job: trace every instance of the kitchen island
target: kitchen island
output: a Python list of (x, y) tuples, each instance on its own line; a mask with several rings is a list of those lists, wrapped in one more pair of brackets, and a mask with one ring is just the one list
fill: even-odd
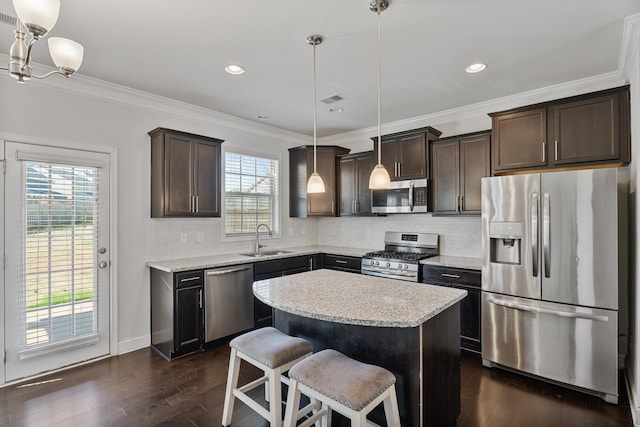
[[(313, 343), (315, 351), (332, 348), (360, 361), (384, 367), (395, 374), (397, 381), (396, 385), (402, 426), (455, 426), (460, 407), (459, 332), (460, 328), (459, 303), (466, 295), (467, 291), (329, 270), (316, 270), (307, 272), (255, 282), (253, 286), (254, 296), (274, 308), (274, 326), (289, 335), (303, 337)], [(383, 413), (374, 411), (371, 418), (378, 423), (384, 423)], [(334, 425), (340, 422), (340, 416), (335, 416)]]

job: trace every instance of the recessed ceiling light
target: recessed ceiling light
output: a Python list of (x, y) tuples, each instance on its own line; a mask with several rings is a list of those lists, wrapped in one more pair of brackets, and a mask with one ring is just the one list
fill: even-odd
[(239, 65), (232, 64), (225, 67), (225, 71), (230, 74), (235, 75), (240, 75), (245, 73), (246, 71), (243, 67)]
[(470, 65), (466, 68), (466, 72), (469, 73), (477, 73), (483, 71), (487, 68), (487, 65), (482, 63), (477, 63)]
[(344, 111), (343, 108), (331, 108), (330, 107), (329, 112), (339, 114), (337, 113), (342, 113)]
[(268, 120), (269, 118), (269, 116), (265, 115), (259, 115), (256, 117), (260, 120)]

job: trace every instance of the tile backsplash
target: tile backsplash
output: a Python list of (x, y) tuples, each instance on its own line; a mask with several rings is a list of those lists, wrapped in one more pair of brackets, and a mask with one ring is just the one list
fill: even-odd
[(357, 217), (323, 218), (319, 220), (318, 229), (318, 245), (351, 246), (376, 249), (382, 249), (384, 245), (384, 231), (390, 231), (435, 233), (439, 235), (439, 246), (440, 254), (444, 255), (481, 258), (481, 220), (479, 216), (435, 217), (430, 214), (401, 214), (384, 217)]
[[(299, 218), (282, 218), (280, 237), (271, 238), (261, 233), (261, 242), (270, 248), (282, 248), (317, 244), (324, 245), (362, 248), (375, 250), (384, 248), (384, 231), (423, 232), (439, 234), (439, 244), (440, 254), (445, 255), (481, 258), (481, 217), (434, 217), (430, 214), (401, 214), (382, 217)], [(228, 253), (248, 252), (254, 250), (255, 240), (252, 236), (244, 240), (229, 240), (224, 238), (223, 223), (220, 218), (179, 218), (175, 219), (149, 219), (147, 223), (149, 228), (149, 260), (174, 259)]]

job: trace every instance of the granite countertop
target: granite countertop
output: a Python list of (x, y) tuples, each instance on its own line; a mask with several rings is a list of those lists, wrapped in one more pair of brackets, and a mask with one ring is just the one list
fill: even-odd
[(259, 300), (281, 311), (315, 319), (348, 324), (381, 327), (416, 327), (463, 299), (467, 295), (467, 291), (458, 289), (375, 277), (331, 270), (323, 269), (254, 282), (253, 288), (254, 294)]
[(374, 251), (371, 249), (355, 248), (334, 246), (314, 245), (305, 246), (286, 248), (274, 248), (270, 247), (266, 250), (280, 250), (288, 252), (273, 255), (254, 257), (242, 255), (238, 253), (213, 255), (169, 260), (147, 261), (146, 266), (169, 273), (192, 270), (212, 268), (233, 265), (251, 263), (267, 260), (279, 259), (303, 255), (308, 255), (318, 253), (332, 254), (342, 256), (348, 256), (361, 257), (368, 252)]
[(478, 258), (450, 256), (441, 255), (419, 261), (422, 264), (435, 265), (439, 266), (465, 269), (481, 271), (482, 267), (482, 259)]

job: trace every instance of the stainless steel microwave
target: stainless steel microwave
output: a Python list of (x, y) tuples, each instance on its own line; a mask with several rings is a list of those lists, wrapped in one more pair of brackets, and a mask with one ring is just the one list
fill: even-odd
[(392, 181), (391, 188), (382, 190), (372, 190), (372, 213), (386, 214), (391, 213), (424, 213), (428, 212), (428, 198), (427, 179)]

